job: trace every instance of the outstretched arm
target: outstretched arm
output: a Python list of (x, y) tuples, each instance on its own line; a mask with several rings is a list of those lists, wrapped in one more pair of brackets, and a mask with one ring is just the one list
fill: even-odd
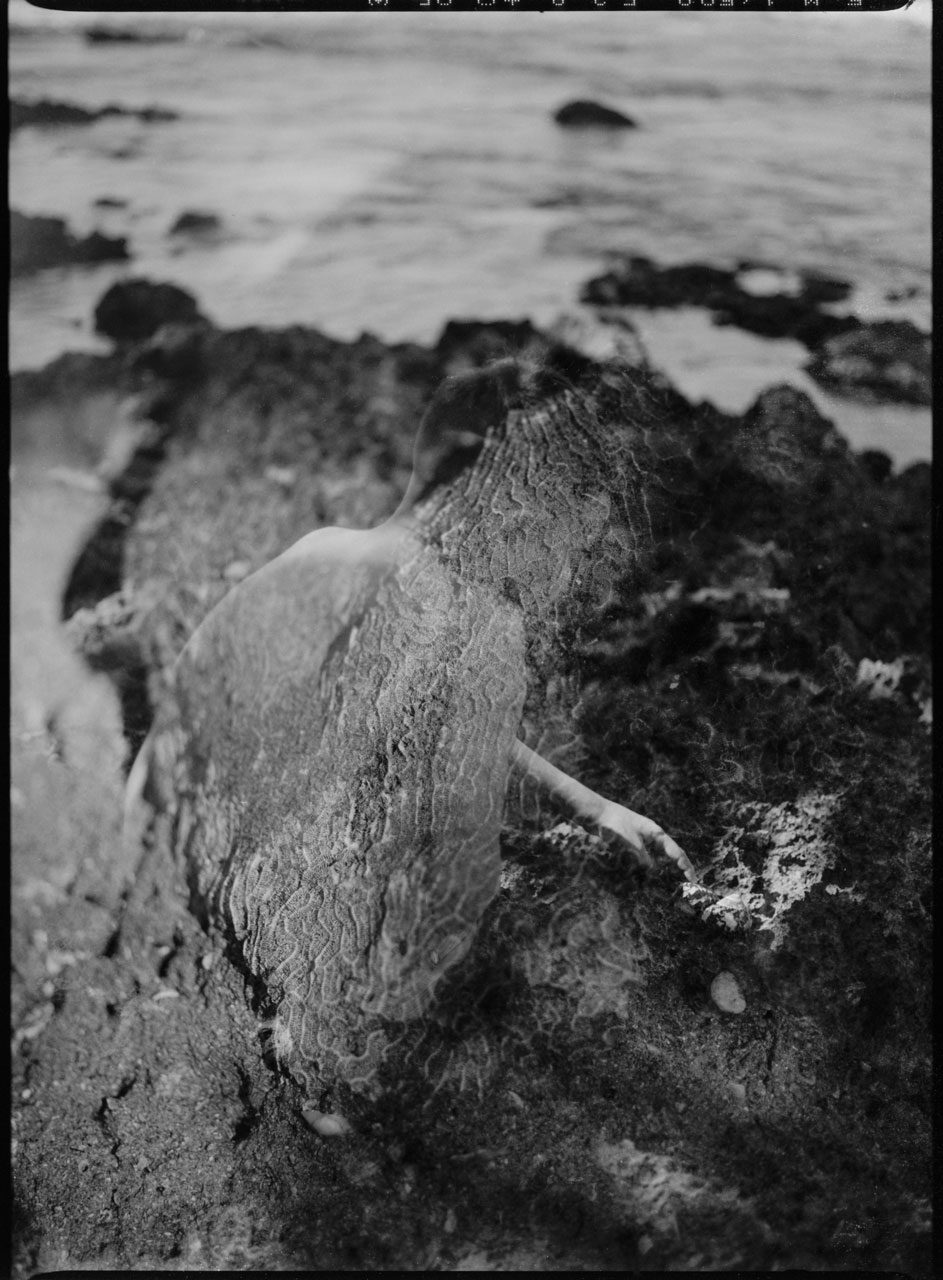
[(697, 877), (693, 866), (684, 851), (653, 821), (601, 796), (557, 768), (517, 739), (512, 747), (511, 760), (513, 765), (553, 795), (579, 819), (615, 834), (629, 846), (641, 866), (646, 867), (653, 865), (653, 854), (661, 854), (675, 862), (689, 881), (696, 881)]

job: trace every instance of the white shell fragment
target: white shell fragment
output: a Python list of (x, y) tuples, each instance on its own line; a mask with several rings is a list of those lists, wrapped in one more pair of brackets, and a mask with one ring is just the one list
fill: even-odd
[(711, 997), (718, 1008), (725, 1012), (735, 1014), (743, 1013), (746, 1008), (746, 1001), (733, 975), (728, 971), (720, 971), (712, 981), (710, 991)]
[(304, 1107), (302, 1111), (302, 1116), (309, 1127), (323, 1137), (335, 1137), (347, 1135), (351, 1130), (351, 1126), (344, 1116), (337, 1113), (323, 1113), (313, 1107)]

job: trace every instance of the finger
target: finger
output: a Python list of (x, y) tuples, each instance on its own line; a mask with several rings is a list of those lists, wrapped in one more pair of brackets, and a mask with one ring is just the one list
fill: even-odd
[(679, 866), (689, 881), (696, 882), (697, 875), (693, 865), (688, 857), (681, 847), (664, 832), (660, 832), (657, 841), (663, 854)]
[(601, 828), (603, 833), (628, 850), (638, 868), (644, 870), (652, 868), (654, 864), (654, 860), (645, 843), (645, 837), (641, 835), (633, 828), (624, 824), (619, 826), (607, 825)]

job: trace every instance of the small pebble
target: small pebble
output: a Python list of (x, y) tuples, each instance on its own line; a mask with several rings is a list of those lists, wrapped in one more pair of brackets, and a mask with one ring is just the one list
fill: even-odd
[(743, 1102), (746, 1098), (746, 1087), (740, 1082), (729, 1082), (728, 1089), (732, 1096), (739, 1101)]
[(718, 1008), (727, 1013), (740, 1014), (746, 1010), (746, 1001), (733, 975), (728, 971), (720, 971), (711, 983), (710, 991), (711, 997)]
[(346, 1135), (351, 1131), (351, 1125), (342, 1115), (334, 1113), (323, 1113), (312, 1107), (302, 1109), (302, 1116), (309, 1127), (323, 1137), (334, 1137)]

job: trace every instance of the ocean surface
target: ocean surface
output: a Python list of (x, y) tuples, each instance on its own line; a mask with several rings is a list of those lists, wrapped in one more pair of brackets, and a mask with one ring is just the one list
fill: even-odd
[[(368, 330), (387, 340), (434, 340), (448, 318), (530, 318), (541, 324), (577, 306), (579, 285), (619, 252), (647, 253), (661, 263), (761, 261), (787, 269), (818, 268), (855, 283), (848, 308), (865, 318), (906, 317), (929, 327), (931, 234), (930, 3), (884, 14), (551, 13), (72, 14), (10, 2), (10, 93), (21, 98), (47, 97), (87, 106), (165, 107), (180, 114), (169, 124), (115, 116), (84, 126), (18, 129), (10, 146), (10, 204), (25, 213), (61, 215), (74, 231), (128, 236), (133, 262), (46, 271), (11, 286), (11, 367), (37, 367), (65, 349), (101, 349), (90, 327), (93, 304), (114, 279), (141, 274), (188, 287), (221, 326), (308, 324), (345, 339)], [(716, 327), (700, 310), (630, 312), (653, 358), (688, 395), (739, 411), (764, 387), (785, 380), (807, 389), (857, 447), (883, 447), (901, 464), (930, 455), (929, 410), (862, 403), (826, 395), (803, 374), (804, 347)], [(575, 97), (599, 98), (636, 118), (638, 130), (612, 133), (562, 130), (552, 121), (555, 108)], [(168, 234), (185, 209), (216, 213), (222, 227), (209, 237)], [(130, 30), (151, 40), (89, 43), (83, 31), (94, 24)]]

